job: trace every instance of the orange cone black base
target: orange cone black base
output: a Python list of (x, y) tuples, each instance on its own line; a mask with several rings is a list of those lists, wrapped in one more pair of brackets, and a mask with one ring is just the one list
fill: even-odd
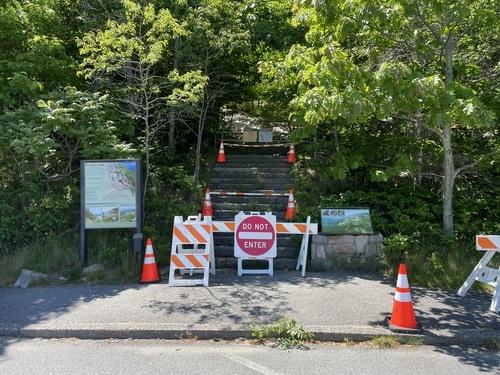
[(207, 187), (205, 197), (202, 210), (202, 216), (213, 216), (213, 210), (212, 208), (210, 196), (210, 192), (208, 188)]
[(224, 145), (222, 141), (221, 140), (220, 147), (217, 159), (217, 163), (226, 163), (226, 159), (224, 149)]
[(394, 296), (392, 313), (391, 317), (387, 322), (390, 330), (395, 332), (410, 333), (417, 333), (421, 331), (421, 326), (417, 324), (416, 320), (407, 276), (406, 265), (404, 264), (400, 264), (395, 294)]
[(147, 242), (146, 249), (141, 277), (139, 282), (142, 284), (151, 283), (155, 283), (161, 281), (160, 275), (159, 275), (153, 251), (153, 248), (151, 239), (148, 239)]

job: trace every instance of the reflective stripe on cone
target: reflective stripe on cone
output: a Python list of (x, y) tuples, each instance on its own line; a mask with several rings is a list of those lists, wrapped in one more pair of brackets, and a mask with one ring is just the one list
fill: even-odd
[(414, 311), (413, 304), (408, 281), (406, 266), (400, 263), (395, 294), (393, 300), (393, 307), (391, 317), (388, 323), (390, 329), (397, 332), (416, 333), (421, 331), (417, 324)]

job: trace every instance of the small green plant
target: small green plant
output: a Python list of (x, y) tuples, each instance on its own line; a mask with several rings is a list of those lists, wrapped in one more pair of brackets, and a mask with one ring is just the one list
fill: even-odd
[(373, 338), (371, 341), (371, 346), (381, 349), (398, 348), (401, 344), (401, 342), (397, 337), (393, 336), (380, 336)]
[(275, 323), (263, 326), (253, 325), (251, 331), (252, 337), (256, 339), (260, 343), (270, 340), (276, 343), (277, 348), (284, 349), (301, 346), (306, 342), (310, 341), (315, 337), (312, 333), (307, 331), (293, 319), (281, 318)]

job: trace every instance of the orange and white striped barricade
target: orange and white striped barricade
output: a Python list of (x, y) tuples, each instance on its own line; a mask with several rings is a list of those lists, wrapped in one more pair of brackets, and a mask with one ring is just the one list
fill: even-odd
[[(182, 217), (176, 215), (174, 222), (172, 236), (169, 282), (169, 286), (186, 286), (199, 285), (208, 286), (209, 279), (211, 255), (213, 251), (211, 244), (212, 240), (211, 236), (212, 232), (211, 217), (206, 218), (204, 222), (193, 220), (183, 222)], [(178, 279), (175, 278), (175, 270), (202, 270), (203, 274), (203, 279), (188, 279), (184, 278)]]
[(494, 288), (494, 292), (491, 305), (489, 310), (496, 312), (500, 312), (500, 267), (497, 269), (486, 266), (496, 253), (500, 252), (500, 235), (476, 235), (476, 249), (479, 251), (486, 251), (486, 253), (478, 263), (472, 272), (460, 288), (457, 294), (462, 297), (466, 294), (476, 280), (477, 281), (488, 284)]
[[(309, 240), (309, 235), (318, 233), (318, 223), (310, 223), (310, 217), (308, 217), (308, 222), (304, 223), (300, 223), (280, 222), (276, 223), (276, 232), (278, 235), (287, 234), (299, 234), (303, 235), (300, 253), (298, 258), (297, 267), (297, 271), (302, 266), (302, 276), (305, 276), (305, 273)], [(235, 229), (235, 221), (212, 221), (212, 229), (213, 233), (234, 233)], [(309, 225), (309, 230), (306, 229)]]
[[(215, 259), (213, 241), (213, 232), (211, 232), (210, 253), (210, 273), (215, 275)], [(188, 253), (199, 252), (198, 247), (198, 243), (191, 246), (188, 246), (188, 249), (184, 248), (183, 244), (177, 244), (178, 248), (177, 250), (180, 254), (184, 253)], [(180, 271), (181, 275), (188, 274), (188, 272), (191, 277), (195, 273), (202, 273), (204, 269), (181, 269)], [(185, 222), (202, 222), (202, 214), (188, 216)], [(203, 222), (211, 224), (211, 217), (206, 215), (203, 219)], [(180, 217), (181, 222), (183, 217)], [(200, 252), (203, 253), (204, 249)]]
[(297, 262), (296, 270), (300, 270), (303, 278), (305, 274), (307, 260), (309, 243), (309, 235), (318, 233), (318, 223), (311, 223), (311, 219), (309, 215), (305, 223), (277, 223), (277, 230), (278, 234), (302, 234), (303, 236), (302, 240), (299, 254)]

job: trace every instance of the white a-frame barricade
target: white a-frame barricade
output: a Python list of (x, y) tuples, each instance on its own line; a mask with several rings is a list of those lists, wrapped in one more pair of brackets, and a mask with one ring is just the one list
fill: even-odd
[[(245, 274), (264, 274), (273, 275), (273, 263), (274, 259), (277, 255), (276, 216), (268, 212), (262, 215), (258, 212), (252, 212), (248, 215), (242, 212), (235, 216), (234, 243), (234, 255), (238, 260), (238, 276)], [(264, 260), (268, 262), (268, 269), (249, 269), (243, 268), (243, 260)]]
[[(318, 233), (318, 223), (311, 223), (311, 218), (308, 216), (306, 223), (280, 222), (276, 223), (276, 234), (280, 235), (291, 234), (303, 235), (299, 256), (297, 263), (297, 270), (301, 269), (301, 273), (304, 278), (305, 274), (309, 241), (309, 235)], [(212, 229), (214, 233), (233, 233), (236, 231), (235, 226), (235, 221), (212, 221)], [(266, 270), (260, 270), (259, 273), (270, 274), (268, 269)], [(270, 237), (268, 233), (266, 237)]]
[(494, 288), (494, 292), (490, 309), (495, 312), (500, 312), (500, 267), (497, 269), (486, 266), (496, 253), (500, 252), (500, 235), (476, 235), (476, 249), (480, 251), (486, 251), (485, 255), (483, 256), (467, 279), (458, 291), (459, 296), (463, 297), (471, 287), (475, 281), (477, 281), (488, 284)]
[[(186, 286), (199, 285), (208, 286), (211, 261), (213, 272), (215, 272), (212, 233), (211, 217), (207, 217), (203, 222), (196, 217), (184, 222), (181, 216), (175, 216), (174, 221), (172, 236), (169, 282), (169, 286)], [(199, 279), (175, 278), (175, 270), (188, 270), (190, 271), (199, 270), (203, 272), (203, 279)]]

